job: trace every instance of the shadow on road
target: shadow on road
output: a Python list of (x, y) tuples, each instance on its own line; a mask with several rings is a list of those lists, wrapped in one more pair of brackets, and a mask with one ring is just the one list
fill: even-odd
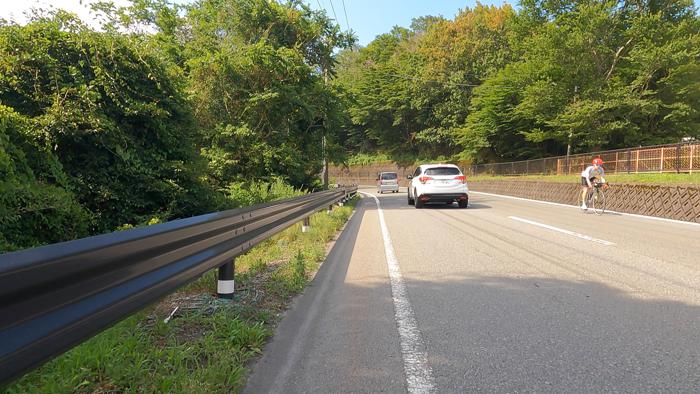
[[(700, 328), (700, 307), (672, 301), (638, 299), (617, 289), (591, 281), (575, 282), (542, 277), (514, 278), (491, 276), (464, 278), (456, 281), (452, 275), (444, 280), (406, 280), (408, 294), (437, 384), (436, 391), (452, 393), (477, 392), (696, 392), (700, 381), (700, 342), (696, 339)], [(334, 391), (361, 391), (373, 387), (378, 390), (395, 391), (402, 366), (386, 367), (390, 361), (400, 363), (401, 355), (393, 315), (368, 315), (367, 295), (379, 293), (375, 289), (346, 283), (343, 290), (347, 300), (343, 305), (329, 305), (330, 316), (319, 310), (317, 323), (302, 334), (309, 343), (293, 362), (296, 366), (280, 392)], [(383, 345), (374, 341), (386, 336), (396, 337), (392, 354), (375, 354)], [(393, 332), (363, 333), (361, 326), (367, 323)], [(372, 304), (392, 304), (391, 295), (384, 295), (371, 300)], [(324, 338), (321, 346), (313, 338)], [(341, 333), (329, 332), (340, 327)]]
[[(697, 392), (700, 385), (700, 305), (655, 298), (645, 293), (609, 286), (590, 280), (568, 280), (551, 277), (518, 275), (516, 271), (507, 275), (465, 275), (470, 260), (465, 257), (463, 273), (418, 272), (402, 269), (407, 292), (437, 385), (436, 392), (630, 392)], [(279, 360), (288, 367), (282, 373), (274, 364), (257, 371), (245, 392), (326, 392), (405, 391), (405, 379), (389, 279), (384, 276), (376, 276), (360, 285), (346, 278), (359, 225), (358, 219), (330, 252), (333, 256), (285, 318), (274, 344), (265, 351), (265, 360)], [(376, 208), (370, 199), (363, 199), (356, 215)], [(390, 203), (381, 202), (384, 209), (415, 209)], [(700, 303), (692, 292), (687, 297)], [(428, 261), (425, 266), (439, 266)]]
[(531, 392), (697, 392), (700, 381), (700, 343), (696, 340), (700, 329), (700, 306), (666, 300), (642, 299), (637, 295), (591, 281), (575, 282), (544, 277), (513, 278), (494, 276), (482, 276), (457, 280), (423, 281), (415, 280), (407, 281), (408, 290), (426, 343), (430, 343), (428, 354), (438, 382), (440, 392), (526, 391)]

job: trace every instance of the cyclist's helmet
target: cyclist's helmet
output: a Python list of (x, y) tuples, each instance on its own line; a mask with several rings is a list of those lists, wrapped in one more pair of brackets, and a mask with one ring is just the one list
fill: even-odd
[(592, 164), (597, 165), (603, 165), (603, 161), (602, 159), (598, 157), (599, 158), (595, 158), (592, 160)]

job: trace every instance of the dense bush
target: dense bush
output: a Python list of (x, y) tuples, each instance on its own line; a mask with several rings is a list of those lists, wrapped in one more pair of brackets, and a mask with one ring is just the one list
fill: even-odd
[(339, 152), (336, 134), (342, 113), (334, 88), (325, 85), (323, 74), (332, 72), (335, 47), (352, 41), (326, 16), (298, 3), (281, 4), (264, 0), (205, 0), (184, 8), (159, 1), (142, 0), (120, 9), (103, 2), (96, 5), (107, 23), (100, 32), (87, 27), (75, 16), (59, 10), (35, 15), (23, 26), (0, 20), (0, 234), (0, 252), (64, 240), (292, 196), (317, 187), (325, 140), (327, 156)]
[(89, 213), (80, 205), (72, 192), (66, 188), (67, 177), (62, 173), (60, 165), (51, 151), (35, 144), (27, 135), (28, 122), (9, 108), (0, 105), (0, 251), (12, 250), (72, 239), (87, 235), (91, 219)]

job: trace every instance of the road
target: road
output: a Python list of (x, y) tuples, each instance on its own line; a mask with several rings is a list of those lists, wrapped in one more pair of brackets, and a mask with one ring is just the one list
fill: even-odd
[[(366, 194), (315, 279), (284, 317), (276, 334), (253, 369), (244, 393), (338, 392), (499, 392), (627, 392), (700, 392), (700, 226), (612, 214), (598, 216), (573, 208), (471, 193), (469, 209), (442, 206), (419, 209), (407, 205), (405, 193), (377, 195), (382, 211), (372, 197)], [(376, 194), (376, 190), (364, 189), (366, 193)]]

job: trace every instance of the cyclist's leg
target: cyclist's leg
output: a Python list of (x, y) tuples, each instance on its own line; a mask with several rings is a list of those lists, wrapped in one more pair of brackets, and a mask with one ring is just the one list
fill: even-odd
[(581, 177), (581, 185), (582, 187), (581, 189), (580, 200), (582, 210), (587, 208), (587, 199), (588, 191), (589, 191), (587, 182), (585, 177)]

